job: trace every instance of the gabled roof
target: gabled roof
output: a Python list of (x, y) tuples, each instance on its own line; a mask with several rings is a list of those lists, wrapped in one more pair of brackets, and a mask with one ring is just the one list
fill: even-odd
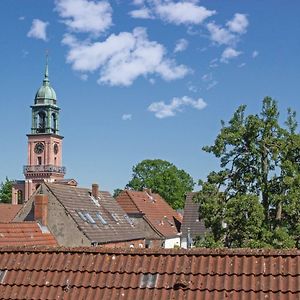
[(137, 214), (140, 213), (144, 214), (144, 218), (150, 225), (155, 230), (164, 237), (174, 237), (178, 235), (177, 225), (181, 223), (182, 219), (180, 215), (158, 194), (144, 191), (139, 191), (125, 190), (120, 193), (116, 199), (118, 202), (127, 213)]
[(181, 225), (182, 236), (187, 237), (188, 232), (188, 228), (190, 228), (190, 233), (192, 238), (196, 238), (198, 236), (203, 237), (207, 231), (207, 230), (204, 224), (204, 221), (199, 219), (199, 203), (196, 203), (193, 199), (196, 193), (195, 192), (191, 192), (187, 194), (185, 204), (183, 218), (182, 227)]
[(7, 246), (39, 246), (43, 245), (50, 246), (57, 246), (57, 242), (53, 236), (49, 231), (43, 232), (42, 230), (36, 222), (22, 222), (18, 223), (0, 223), (0, 247)]
[[(105, 243), (127, 241), (140, 239), (144, 239), (144, 234), (134, 225), (130, 223), (127, 215), (110, 194), (109, 192), (101, 191), (99, 193), (100, 198), (98, 199), (91, 198), (91, 191), (86, 188), (80, 188), (73, 186), (57, 184), (47, 184), (45, 185), (63, 206), (77, 224), (79, 228), (87, 237), (91, 242), (100, 243)], [(92, 219), (88, 219), (90, 215)], [(88, 212), (89, 216), (86, 215)]]
[(300, 299), (300, 251), (295, 250), (289, 251), (250, 250), (242, 249), (228, 250), (197, 249), (193, 250), (137, 249), (126, 250), (118, 249), (95, 248), (61, 249), (27, 249), (11, 248), (0, 248), (0, 291), (1, 299), (82, 299), (123, 300), (140, 299), (146, 300), (159, 299), (188, 299), (206, 300), (243, 299), (247, 300), (268, 299), (277, 300)]
[(0, 204), (0, 222), (3, 223), (7, 223), (12, 222), (12, 221), (19, 211), (21, 209), (22, 205), (6, 204)]

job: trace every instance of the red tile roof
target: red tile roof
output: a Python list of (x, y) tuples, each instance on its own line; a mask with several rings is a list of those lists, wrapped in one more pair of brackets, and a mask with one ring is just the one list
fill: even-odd
[(281, 299), (300, 299), (300, 251), (232, 250), (220, 250), (198, 249), (194, 250), (138, 249), (131, 250), (86, 248), (82, 249), (40, 249), (0, 248), (0, 294), (2, 299), (101, 299), (105, 300), (124, 299), (162, 300), (167, 299), (223, 299)]
[(12, 221), (21, 208), (22, 206), (22, 205), (4, 204), (0, 204), (0, 222), (3, 223), (7, 223), (12, 222)]
[(125, 190), (119, 194), (116, 199), (117, 201), (127, 214), (134, 213), (143, 213), (146, 220), (150, 225), (164, 237), (175, 237), (178, 233), (178, 232), (174, 218), (181, 224), (182, 218), (159, 194), (153, 193), (149, 193), (145, 191), (139, 191)]
[[(91, 242), (106, 243), (118, 242), (144, 239), (144, 233), (136, 226), (130, 224), (126, 218), (127, 217), (126, 213), (109, 192), (103, 191), (99, 191), (99, 198), (93, 200), (91, 196), (91, 191), (86, 188), (81, 188), (73, 186), (57, 184), (50, 184), (48, 183), (41, 186), (42, 188), (47, 187), (56, 198), (64, 207), (68, 214), (70, 214), (80, 230), (84, 233)], [(95, 223), (93, 224), (84, 220), (80, 217), (79, 212), (84, 213), (89, 213)], [(107, 224), (103, 224), (97, 216), (97, 213), (103, 217)]]
[(0, 223), (0, 247), (7, 246), (42, 246), (40, 245), (47, 246), (57, 246), (57, 242), (53, 236), (50, 232), (43, 232), (37, 223), (33, 222), (24, 222), (20, 223)]

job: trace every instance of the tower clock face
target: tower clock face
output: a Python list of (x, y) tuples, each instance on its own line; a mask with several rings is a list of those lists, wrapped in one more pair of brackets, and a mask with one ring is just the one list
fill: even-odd
[(36, 154), (41, 154), (44, 150), (44, 144), (40, 142), (36, 144), (34, 150)]
[(57, 154), (59, 150), (58, 144), (54, 144), (53, 150), (54, 148), (54, 154)]

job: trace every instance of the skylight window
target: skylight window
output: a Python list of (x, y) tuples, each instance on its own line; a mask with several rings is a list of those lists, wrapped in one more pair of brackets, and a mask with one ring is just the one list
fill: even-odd
[(134, 226), (134, 222), (133, 221), (128, 215), (124, 215), (125, 220), (132, 226)]
[(83, 221), (87, 222), (88, 221), (84, 214), (80, 211), (77, 211), (78, 214)]
[(118, 217), (115, 213), (111, 213), (111, 215), (113, 219), (115, 222), (119, 222), (119, 218)]
[(86, 213), (84, 214), (89, 223), (93, 224), (97, 223), (95, 221), (89, 213)]
[(156, 285), (157, 280), (158, 276), (158, 274), (157, 274), (145, 273), (147, 274), (142, 274), (140, 281), (140, 288), (154, 288)]
[(91, 195), (90, 197), (92, 201), (96, 206), (100, 207), (99, 201), (93, 196)]
[(108, 223), (98, 211), (96, 214), (97, 217), (103, 225), (107, 225)]

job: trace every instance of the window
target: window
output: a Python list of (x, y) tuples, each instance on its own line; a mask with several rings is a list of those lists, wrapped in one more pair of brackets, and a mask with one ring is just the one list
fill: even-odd
[(154, 288), (156, 286), (156, 282), (158, 277), (158, 274), (157, 274), (145, 273), (147, 274), (142, 274), (140, 281), (140, 288)]
[(97, 223), (95, 221), (89, 213), (84, 213), (85, 216), (89, 223), (93, 224)]
[(42, 158), (43, 157), (39, 156), (37, 157), (38, 163), (38, 165), (42, 165)]
[(17, 194), (18, 204), (22, 204), (23, 200), (23, 194), (22, 190), (18, 190)]
[(80, 217), (83, 221), (87, 222), (87, 219), (84, 214), (80, 211), (77, 212)]
[(107, 225), (108, 223), (107, 222), (98, 211), (96, 214), (97, 217), (103, 225)]
[(133, 221), (128, 215), (124, 215), (125, 220), (132, 226), (134, 226), (134, 222)]
[(115, 222), (119, 222), (119, 218), (118, 217), (115, 213), (111, 213), (111, 215), (113, 219)]

